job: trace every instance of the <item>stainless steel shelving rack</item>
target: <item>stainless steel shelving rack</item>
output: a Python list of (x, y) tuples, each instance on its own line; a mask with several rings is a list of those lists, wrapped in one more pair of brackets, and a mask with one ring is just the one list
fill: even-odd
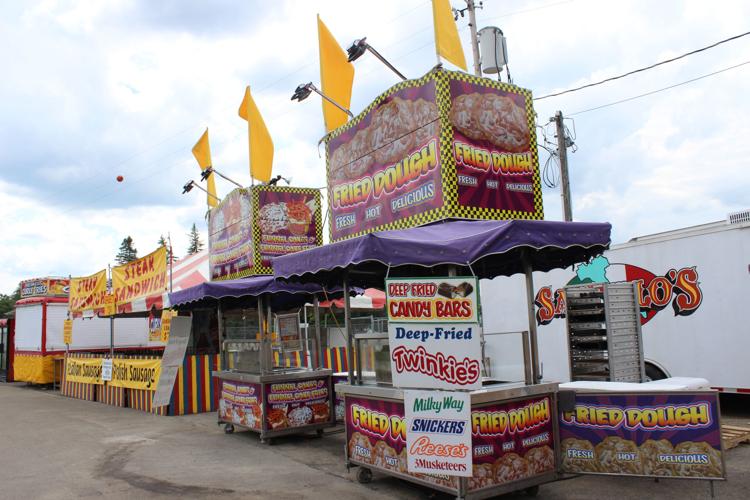
[(645, 370), (637, 289), (635, 283), (600, 283), (596, 284), (571, 285), (565, 288), (567, 311), (567, 333), (571, 381), (587, 380), (627, 382), (642, 382), (645, 378)]

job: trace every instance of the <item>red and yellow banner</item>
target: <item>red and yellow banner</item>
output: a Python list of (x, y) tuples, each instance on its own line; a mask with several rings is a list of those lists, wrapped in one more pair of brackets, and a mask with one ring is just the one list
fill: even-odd
[(111, 386), (154, 391), (156, 387), (161, 371), (161, 359), (120, 359), (114, 358), (112, 368), (112, 379), (109, 383)]
[(94, 274), (86, 277), (76, 277), (70, 279), (69, 311), (74, 312), (81, 312), (86, 310), (95, 309), (102, 307), (107, 293), (107, 279), (106, 270), (102, 270)]
[(155, 251), (141, 258), (123, 265), (112, 268), (112, 278), (115, 297), (117, 305), (130, 302), (136, 299), (165, 292), (167, 288), (167, 248), (162, 246)]
[(91, 384), (103, 384), (101, 376), (102, 362), (102, 358), (81, 358), (67, 357), (65, 365), (65, 378), (66, 382), (71, 382)]

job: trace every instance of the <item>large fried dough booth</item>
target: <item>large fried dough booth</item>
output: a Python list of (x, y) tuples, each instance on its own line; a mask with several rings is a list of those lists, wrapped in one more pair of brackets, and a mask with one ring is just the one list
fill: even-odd
[[(268, 441), (276, 436), (317, 431), (320, 435), (324, 428), (334, 425), (332, 370), (321, 368), (320, 333), (319, 320), (314, 330), (301, 324), (300, 309), (308, 301), (314, 301), (317, 319), (317, 294), (325, 293), (323, 287), (310, 283), (289, 283), (276, 280), (270, 276), (258, 276), (249, 278), (205, 283), (170, 295), (171, 304), (180, 311), (216, 306), (218, 312), (224, 370), (212, 373), (220, 395), (218, 418), (228, 434), (240, 427), (259, 433), (262, 441)], [(287, 367), (283, 360), (292, 352), (300, 353), (304, 363), (298, 367)]]
[[(558, 383), (541, 383), (534, 314), (532, 272), (569, 266), (601, 253), (609, 244), (610, 225), (605, 223), (570, 223), (516, 220), (512, 221), (448, 221), (410, 229), (379, 232), (274, 259), (275, 275), (288, 280), (311, 281), (328, 285), (385, 287), (388, 296), (389, 334), (349, 336), (349, 381), (335, 385), (337, 393), (345, 396), (346, 466), (359, 466), (358, 479), (368, 482), (372, 470), (418, 483), (464, 498), (483, 498), (514, 490), (532, 489), (557, 477), (558, 454), (557, 429)], [(518, 274), (526, 274), (529, 331), (519, 333), (518, 360), (524, 367), (518, 381), (492, 377), (484, 353), (496, 337), (482, 331), (477, 279)], [(467, 447), (440, 445), (424, 440), (407, 448), (408, 435), (435, 425), (442, 434), (463, 430), (461, 424), (436, 424), (430, 419), (407, 420), (408, 411), (454, 404), (440, 392), (417, 403), (405, 405), (407, 392), (396, 384), (397, 376), (402, 382), (402, 387), (432, 389), (447, 381), (470, 401), (470, 450), (468, 467), (439, 459), (441, 454), (460, 455)], [(353, 369), (361, 364), (362, 344), (377, 341), (385, 354), (376, 360), (376, 378), (369, 378)], [(409, 460), (417, 460), (418, 467), (438, 464), (446, 473), (414, 473)], [(483, 297), (482, 306), (489, 307), (503, 297)], [(350, 334), (349, 307), (345, 302), (346, 327)], [(421, 453), (436, 459), (420, 459)]]

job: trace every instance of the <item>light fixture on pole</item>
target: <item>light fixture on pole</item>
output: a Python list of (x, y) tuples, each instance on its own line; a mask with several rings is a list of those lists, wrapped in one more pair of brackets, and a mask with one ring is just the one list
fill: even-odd
[(300, 102), (306, 99), (313, 91), (319, 95), (324, 99), (332, 104), (345, 113), (350, 117), (354, 116), (351, 111), (336, 102), (324, 94), (311, 83), (299, 84), (290, 100), (296, 100)]
[(366, 42), (366, 36), (361, 39), (355, 40), (347, 50), (348, 57), (348, 61), (352, 62), (362, 56), (366, 50), (370, 52), (403, 80), (407, 80), (407, 78), (400, 72), (376, 50)]
[(210, 193), (193, 180), (189, 180), (183, 187), (183, 190), (182, 194), (185, 194), (191, 191), (195, 187), (203, 191), (208, 195), (220, 202), (221, 202), (221, 199), (214, 195)]
[(240, 188), (243, 188), (243, 186), (237, 182), (228, 177), (216, 170), (211, 166), (210, 166), (205, 169), (201, 171), (201, 181), (206, 181), (211, 173), (214, 173), (226, 180), (233, 183)]
[(269, 185), (276, 185), (280, 180), (284, 180), (287, 185), (291, 185), (292, 178), (286, 178), (281, 175), (277, 175), (276, 177), (270, 179), (266, 184)]

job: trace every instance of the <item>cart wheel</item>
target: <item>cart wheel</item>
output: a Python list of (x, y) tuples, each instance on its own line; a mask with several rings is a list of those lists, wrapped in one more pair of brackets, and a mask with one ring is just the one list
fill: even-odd
[(372, 471), (368, 468), (360, 467), (357, 472), (357, 481), (362, 484), (366, 484), (371, 482), (372, 478)]
[(317, 436), (321, 438), (324, 436), (324, 430), (322, 429), (317, 429), (316, 432)]
[(225, 424), (224, 429), (224, 431), (226, 434), (230, 434), (234, 433), (235, 429), (234, 425), (230, 424)]
[(524, 492), (525, 490), (526, 495), (531, 497), (535, 497), (538, 495), (539, 491), (539, 487), (540, 486), (536, 485), (525, 489)]

